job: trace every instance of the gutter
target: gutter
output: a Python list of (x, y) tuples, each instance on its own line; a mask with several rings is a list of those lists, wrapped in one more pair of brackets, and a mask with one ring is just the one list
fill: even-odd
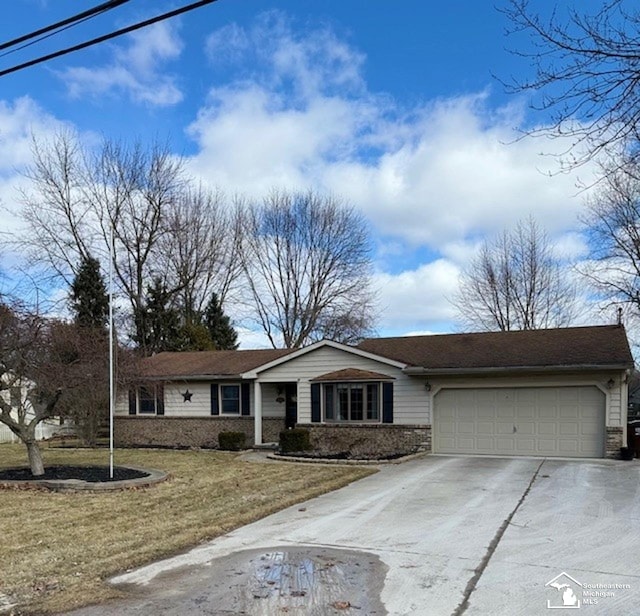
[(584, 364), (553, 366), (522, 366), (506, 367), (502, 366), (488, 367), (464, 368), (449, 367), (445, 368), (429, 368), (414, 366), (404, 368), (402, 372), (410, 376), (436, 376), (441, 375), (445, 376), (472, 375), (508, 374), (533, 373), (556, 373), (560, 372), (565, 373), (569, 372), (626, 370), (632, 367), (632, 364), (624, 363), (626, 364)]

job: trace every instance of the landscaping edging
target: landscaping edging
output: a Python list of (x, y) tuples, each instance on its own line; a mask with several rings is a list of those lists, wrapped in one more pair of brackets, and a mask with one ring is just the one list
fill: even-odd
[(268, 459), (287, 462), (321, 464), (355, 465), (358, 466), (374, 466), (392, 464), (398, 464), (430, 455), (430, 452), (419, 452), (392, 459), (382, 459), (378, 460), (368, 459), (342, 459), (314, 457), (304, 457), (283, 455), (275, 453), (267, 454)]
[(103, 492), (121, 490), (146, 488), (169, 479), (169, 474), (164, 471), (133, 466), (121, 467), (148, 473), (145, 477), (133, 479), (104, 482), (91, 482), (74, 479), (22, 480), (0, 480), (0, 489), (24, 489), (45, 490), (59, 492)]

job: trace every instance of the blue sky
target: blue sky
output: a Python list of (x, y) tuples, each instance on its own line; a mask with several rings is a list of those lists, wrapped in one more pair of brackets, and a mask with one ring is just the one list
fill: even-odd
[[(530, 114), (527, 97), (508, 94), (494, 76), (526, 78), (529, 64), (507, 51), (527, 41), (505, 37), (506, 19), (491, 2), (402, 0), (398, 2), (354, 0), (295, 1), (222, 0), (161, 25), (2, 78), (0, 93), (0, 200), (9, 210), (17, 208), (15, 188), (22, 182), (20, 171), (29, 161), (29, 134), (45, 137), (67, 123), (91, 141), (103, 137), (169, 140), (174, 152), (188, 156), (190, 173), (227, 193), (259, 196), (274, 188), (312, 188), (341, 196), (366, 213), (376, 240), (375, 281), (380, 298), (378, 331), (383, 335), (454, 331), (458, 326), (450, 298), (456, 293), (458, 276), (481, 242), (531, 214), (549, 231), (558, 254), (569, 262), (587, 257), (577, 220), (585, 195), (576, 189), (577, 176), (547, 173), (556, 169), (551, 146), (558, 150), (563, 144), (519, 137), (518, 128), (543, 124), (546, 118)], [(13, 0), (11, 20), (0, 22), (0, 40), (4, 41), (98, 3), (55, 0)], [(187, 3), (161, 0), (133, 0), (122, 7), (52, 40), (56, 49)], [(0, 58), (2, 68), (32, 56), (32, 50)], [(0, 212), (0, 227), (15, 228), (15, 217)], [(589, 182), (592, 170), (582, 167), (579, 179)], [(582, 317), (593, 323), (603, 317), (591, 313)], [(247, 334), (245, 343), (261, 341)]]

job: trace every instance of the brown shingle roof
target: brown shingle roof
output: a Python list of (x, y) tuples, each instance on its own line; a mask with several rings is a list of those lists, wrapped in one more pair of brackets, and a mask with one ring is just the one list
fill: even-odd
[(236, 376), (279, 358), (293, 351), (285, 349), (263, 349), (259, 350), (241, 350), (186, 352), (163, 352), (142, 360), (141, 365), (142, 376), (153, 378), (216, 376)]
[(632, 367), (633, 361), (624, 327), (616, 325), (520, 331), (456, 334), (368, 339), (361, 342), (357, 348), (406, 363), (412, 366), (435, 370), (444, 369), (518, 368), (531, 367), (610, 366)]
[(335, 371), (325, 374), (313, 379), (315, 381), (330, 382), (359, 381), (369, 381), (392, 380), (395, 378), (381, 373), (353, 368), (344, 369)]

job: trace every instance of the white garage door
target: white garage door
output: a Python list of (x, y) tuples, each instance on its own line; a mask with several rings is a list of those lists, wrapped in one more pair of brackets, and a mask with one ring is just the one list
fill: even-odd
[(536, 388), (446, 389), (437, 393), (434, 400), (434, 452), (439, 453), (454, 453), (584, 457), (604, 457), (605, 395), (595, 387), (540, 387)]

